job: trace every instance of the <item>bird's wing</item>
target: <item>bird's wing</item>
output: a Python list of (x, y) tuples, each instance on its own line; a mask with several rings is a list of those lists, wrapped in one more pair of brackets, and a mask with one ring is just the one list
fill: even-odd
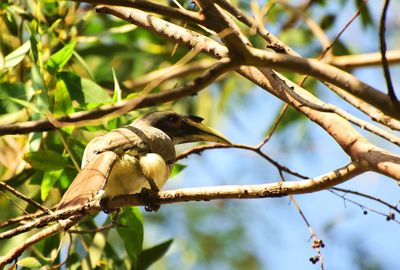
[(93, 153), (97, 154), (101, 153), (105, 151), (111, 151), (115, 152), (119, 154), (123, 154), (130, 151), (132, 155), (138, 155), (149, 152), (150, 150), (148, 143), (148, 136), (140, 129), (136, 127), (132, 126), (126, 126), (121, 128), (115, 129), (103, 136), (99, 142), (96, 142), (96, 145), (92, 149)]
[(149, 152), (150, 148), (148, 144), (149, 139), (143, 131), (133, 126), (128, 126), (116, 129), (104, 135), (99, 136), (90, 141), (85, 149), (82, 161), (82, 169), (76, 177), (62, 198), (57, 209), (83, 204), (93, 199), (96, 194), (105, 187), (107, 180), (115, 162), (123, 155), (126, 154), (133, 156), (144, 154)]
[(118, 158), (118, 156), (115, 152), (107, 151), (95, 156), (78, 174), (66, 192), (63, 196), (57, 208), (60, 209), (78, 205), (82, 205), (90, 201), (95, 197), (99, 190), (103, 190), (109, 175), (114, 164)]
[(85, 149), (84, 154), (82, 160), (82, 164), (81, 168), (83, 168), (97, 155), (106, 151), (112, 151), (120, 155), (128, 153), (134, 156), (146, 153), (150, 151), (150, 148), (148, 144), (148, 139), (146, 135), (139, 129), (135, 127), (131, 126), (126, 126), (114, 130), (104, 135), (99, 136), (90, 141)]

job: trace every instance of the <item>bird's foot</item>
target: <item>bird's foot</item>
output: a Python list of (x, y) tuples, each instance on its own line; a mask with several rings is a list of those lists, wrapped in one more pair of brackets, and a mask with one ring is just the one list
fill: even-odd
[(159, 190), (159, 189), (155, 182), (152, 178), (146, 178), (149, 184), (150, 188), (151, 191), (154, 192), (158, 192)]
[(105, 214), (110, 214), (111, 210), (108, 206), (109, 198), (107, 197), (102, 197), (99, 202), (100, 206), (102, 210)]
[(144, 202), (145, 206), (146, 207), (144, 207), (147, 212), (155, 212), (159, 210), (160, 209), (160, 205), (153, 202), (153, 200), (152, 195), (159, 191), (157, 187), (157, 191), (152, 191), (154, 190), (150, 189), (143, 187), (140, 193), (141, 200)]

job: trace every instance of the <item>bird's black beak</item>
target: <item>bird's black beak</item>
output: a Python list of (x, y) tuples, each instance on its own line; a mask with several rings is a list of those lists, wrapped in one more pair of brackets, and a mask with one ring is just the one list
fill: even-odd
[(201, 123), (203, 119), (197, 116), (183, 116), (182, 118), (181, 127), (182, 131), (180, 135), (174, 138), (174, 143), (176, 144), (188, 142), (206, 141), (210, 142), (214, 142), (228, 145), (232, 144), (226, 137), (219, 132)]

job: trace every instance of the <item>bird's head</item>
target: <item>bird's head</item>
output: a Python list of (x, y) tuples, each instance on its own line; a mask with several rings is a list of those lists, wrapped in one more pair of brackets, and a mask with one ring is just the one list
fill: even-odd
[(152, 112), (144, 116), (136, 121), (135, 124), (143, 124), (151, 126), (161, 130), (168, 135), (175, 144), (190, 142), (204, 141), (215, 142), (225, 144), (231, 144), (226, 137), (217, 131), (201, 123), (203, 118), (196, 116), (191, 116), (181, 115), (171, 111), (163, 111), (161, 112)]

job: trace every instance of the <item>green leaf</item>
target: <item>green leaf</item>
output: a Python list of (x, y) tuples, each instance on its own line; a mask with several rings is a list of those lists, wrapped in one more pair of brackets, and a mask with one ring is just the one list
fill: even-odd
[(354, 2), (356, 6), (356, 9), (358, 9), (363, 5), (365, 6), (361, 9), (360, 17), (361, 17), (362, 26), (364, 27), (364, 28), (368, 26), (372, 26), (374, 25), (373, 18), (372, 16), (368, 5), (364, 5), (365, 4), (363, 0), (357, 0)]
[(76, 44), (76, 41), (71, 41), (58, 51), (51, 56), (47, 63), (48, 67), (54, 72), (62, 68), (69, 60), (73, 54), (74, 48)]
[(49, 110), (49, 104), (47, 95), (45, 91), (45, 85), (43, 75), (40, 70), (40, 69), (37, 65), (33, 64), (32, 67), (31, 71), (32, 77), (32, 87), (35, 92), (34, 101), (35, 106), (41, 111), (41, 114), (35, 114), (32, 115), (32, 119), (35, 120), (40, 119), (42, 114), (46, 114)]
[(117, 227), (117, 230), (124, 243), (127, 252), (132, 264), (132, 268), (136, 268), (138, 264), (139, 256), (142, 251), (143, 239), (143, 223), (141, 214), (138, 208), (134, 207), (130, 207), (124, 209), (122, 214), (121, 214), (119, 219), (121, 224), (127, 227)]
[(41, 197), (42, 201), (45, 201), (48, 196), (50, 191), (58, 180), (63, 170), (57, 170), (55, 171), (45, 171), (44, 176), (43, 174), (43, 179), (41, 183)]
[(59, 79), (63, 80), (69, 93), (72, 100), (76, 100), (79, 104), (83, 104), (94, 103), (99, 104), (109, 102), (111, 101), (111, 98), (107, 92), (97, 84), (89, 79), (81, 78), (75, 74), (71, 72), (60, 72), (58, 75)]
[(70, 114), (74, 112), (74, 110), (72, 104), (71, 98), (67, 89), (65, 82), (62, 80), (58, 80), (56, 84), (56, 87), (54, 95), (54, 110), (53, 112), (55, 116), (61, 116)]
[(173, 239), (164, 242), (141, 252), (139, 256), (139, 261), (137, 269), (139, 270), (146, 269), (152, 264), (162, 257), (167, 251), (173, 241)]
[(326, 15), (322, 17), (320, 24), (321, 28), (324, 30), (331, 29), (329, 28), (333, 27), (336, 20), (336, 14), (326, 14)]
[(100, 86), (96, 83), (88, 79), (84, 78), (83, 77), (81, 81), (82, 83), (82, 90), (84, 94), (85, 100), (88, 103), (104, 103), (112, 101), (112, 100), (108, 93)]
[(22, 267), (31, 268), (38, 268), (42, 266), (42, 265), (39, 261), (39, 260), (33, 257), (28, 257), (21, 259), (17, 261), (17, 265)]
[(31, 45), (30, 41), (28, 41), (26, 42), (18, 48), (6, 56), (4, 60), (5, 60), (4, 67), (6, 69), (12, 68), (17, 65), (22, 61), (29, 50)]
[(177, 175), (188, 166), (180, 164), (179, 163), (175, 163), (173, 166), (173, 167), (170, 177), (171, 178)]
[(16, 100), (25, 101), (29, 101), (32, 97), (33, 93), (33, 89), (24, 85), (20, 83), (10, 83), (4, 82), (6, 83), (0, 83), (0, 114), (4, 114), (18, 111), (22, 109), (24, 105), (21, 104), (21, 102), (15, 102)]
[(38, 113), (39, 113), (39, 111), (37, 107), (33, 104), (27, 101), (21, 99), (10, 97), (8, 97), (8, 101), (9, 100), (13, 102), (29, 109), (33, 112)]
[(45, 171), (58, 170), (62, 169), (66, 167), (66, 162), (64, 158), (59, 154), (57, 152), (51, 151), (38, 151), (36, 152), (29, 152), (24, 155), (24, 160), (34, 167), (34, 168)]

